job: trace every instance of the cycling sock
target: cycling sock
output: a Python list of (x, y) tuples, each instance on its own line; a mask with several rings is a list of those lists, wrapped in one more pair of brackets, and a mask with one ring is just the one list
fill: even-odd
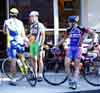
[(43, 77), (42, 73), (38, 73), (38, 77)]

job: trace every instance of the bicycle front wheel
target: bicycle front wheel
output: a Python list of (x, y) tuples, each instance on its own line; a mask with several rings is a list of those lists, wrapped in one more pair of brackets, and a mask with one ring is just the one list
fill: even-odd
[(95, 60), (91, 65), (91, 63), (87, 65), (86, 66), (84, 73), (84, 78), (87, 82), (88, 83), (94, 86), (100, 86), (100, 59), (99, 61)]
[[(13, 63), (13, 61), (11, 59), (7, 58), (3, 61), (2, 66), (2, 68), (3, 74), (4, 72), (9, 79), (18, 81), (23, 79), (24, 77), (22, 74), (18, 65), (17, 62)], [(12, 67), (13, 66), (15, 67)]]
[(34, 67), (33, 67), (31, 58), (29, 58), (25, 60), (26, 63), (28, 67), (28, 73), (26, 74), (26, 78), (28, 82), (30, 85), (30, 86), (34, 87), (32, 86), (36, 86), (37, 81), (35, 72)]
[(65, 73), (65, 71), (64, 67), (63, 62), (62, 62), (55, 60), (52, 60), (48, 61), (45, 65), (43, 73), (44, 80), (49, 84), (56, 86), (61, 84), (65, 82), (66, 81), (68, 77), (67, 73)]

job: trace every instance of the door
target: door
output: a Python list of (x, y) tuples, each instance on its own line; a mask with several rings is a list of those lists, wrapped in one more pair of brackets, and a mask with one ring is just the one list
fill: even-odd
[(80, 16), (80, 0), (59, 0), (59, 13), (60, 27), (64, 28), (65, 26), (66, 28), (66, 23), (68, 16), (75, 15)]

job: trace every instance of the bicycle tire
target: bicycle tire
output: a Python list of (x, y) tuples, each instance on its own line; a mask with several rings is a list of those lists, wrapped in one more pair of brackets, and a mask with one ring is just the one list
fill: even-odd
[(11, 66), (10, 68), (12, 61), (8, 58), (7, 58), (3, 61), (2, 66), (2, 70), (4, 74), (5, 72), (5, 74), (10, 80), (14, 80), (19, 81), (23, 79), (24, 78), (24, 74), (23, 76), (22, 74), (17, 63), (16, 61), (16, 66), (17, 70), (16, 68), (17, 72), (16, 70), (17, 73), (12, 74), (11, 70), (10, 72), (11, 68), (10, 70)]
[[(67, 72), (66, 74), (65, 71), (63, 69), (59, 69), (59, 71), (57, 71), (59, 67), (57, 68), (55, 68), (54, 64), (57, 65), (55, 64), (56, 62), (59, 66), (60, 64), (57, 63), (57, 60), (50, 60), (45, 64), (43, 72), (43, 77), (46, 82), (51, 85), (57, 86), (63, 84), (68, 78)], [(54, 66), (54, 69), (53, 67), (49, 69), (50, 65), (53, 66)], [(50, 70), (50, 71), (49, 72), (49, 70)], [(57, 76), (57, 77), (56, 78), (56, 76)], [(53, 81), (53, 79), (54, 79), (54, 80)]]
[(88, 64), (88, 69), (89, 71), (87, 73), (86, 69), (87, 71), (86, 67), (87, 69), (87, 66), (86, 66), (83, 76), (87, 83), (88, 83), (93, 86), (100, 86), (100, 59), (99, 61), (95, 60), (94, 61), (92, 64)]
[(30, 85), (31, 86), (33, 87), (36, 86), (37, 81), (35, 72), (34, 68), (31, 63), (31, 59), (28, 58), (24, 61), (28, 63), (26, 63), (28, 66), (28, 73), (26, 74), (26, 78), (28, 82)]

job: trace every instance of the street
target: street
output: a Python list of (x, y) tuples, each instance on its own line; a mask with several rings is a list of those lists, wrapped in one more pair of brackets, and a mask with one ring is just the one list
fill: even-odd
[[(72, 90), (68, 88), (68, 83), (66, 82), (63, 84), (59, 86), (52, 86), (48, 84), (44, 81), (40, 82), (37, 83), (36, 87), (32, 87), (27, 83), (25, 79), (17, 83), (17, 86), (12, 86), (8, 85), (8, 81), (6, 77), (5, 80), (2, 81), (0, 85), (0, 93), (75, 93), (73, 92), (78, 93), (99, 93), (100, 89), (100, 87), (96, 87), (92, 86), (87, 83), (86, 82), (84, 79), (80, 79), (78, 84), (78, 88), (76, 90)], [(90, 91), (90, 92), (86, 92), (86, 91)], [(94, 92), (91, 92), (92, 90)], [(94, 91), (97, 90), (96, 92)]]

